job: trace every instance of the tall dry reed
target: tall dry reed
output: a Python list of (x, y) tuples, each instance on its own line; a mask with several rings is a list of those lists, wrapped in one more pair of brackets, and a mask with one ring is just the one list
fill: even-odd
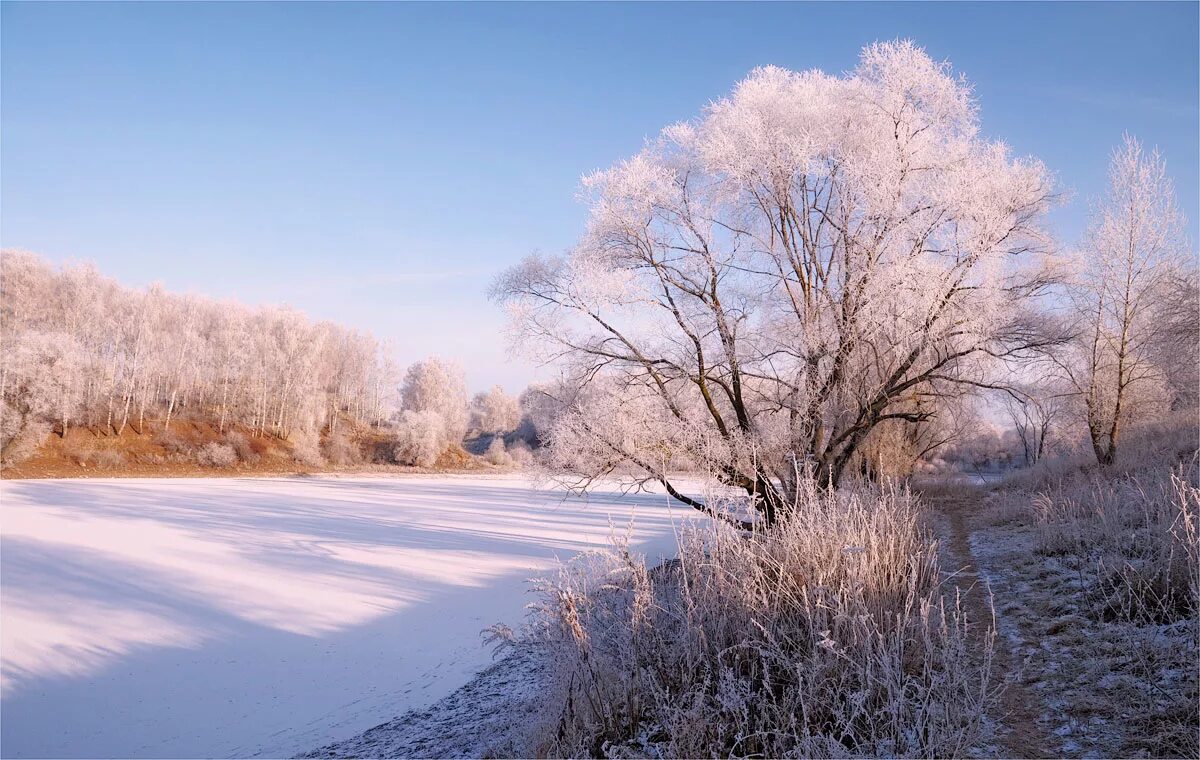
[(995, 691), (989, 679), (993, 637), (990, 620), (968, 621), (959, 600), (941, 587), (936, 541), (919, 525), (917, 497), (900, 489), (881, 489), (831, 494), (804, 489), (792, 514), (770, 530), (749, 536), (715, 522), (682, 533), (680, 560), (653, 569), (621, 547), (579, 557), (541, 587), (537, 634), (556, 675), (546, 695), (546, 721), (528, 752), (553, 756), (752, 757), (959, 756), (978, 738), (984, 707)]

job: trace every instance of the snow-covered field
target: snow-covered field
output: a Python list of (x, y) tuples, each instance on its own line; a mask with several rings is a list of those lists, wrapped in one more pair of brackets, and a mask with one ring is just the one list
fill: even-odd
[(447, 695), (492, 661), (479, 632), (493, 623), (519, 624), (529, 598), (526, 580), (581, 550), (599, 547), (631, 524), (636, 549), (654, 557), (673, 554), (677, 524), (696, 515), (655, 495), (622, 496), (612, 489), (582, 500), (535, 488), (522, 478), (450, 476), (245, 479), (133, 479), (0, 482), (0, 619), (3, 691), (0, 753), (5, 757), (107, 757), (285, 756), (345, 738)]

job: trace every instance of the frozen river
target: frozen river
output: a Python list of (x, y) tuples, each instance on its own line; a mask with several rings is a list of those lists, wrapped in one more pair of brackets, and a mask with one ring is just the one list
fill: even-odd
[(519, 477), (384, 477), (0, 481), (0, 652), (3, 690), (0, 753), (5, 757), (197, 757), (288, 755), (348, 737), (412, 708), (423, 707), (456, 689), (492, 660), (479, 632), (494, 623), (519, 624), (529, 598), (527, 580), (580, 551), (601, 546), (632, 523), (634, 547), (652, 557), (674, 554), (677, 523), (697, 515), (659, 495), (622, 496), (616, 491), (599, 492), (586, 501), (535, 488)]

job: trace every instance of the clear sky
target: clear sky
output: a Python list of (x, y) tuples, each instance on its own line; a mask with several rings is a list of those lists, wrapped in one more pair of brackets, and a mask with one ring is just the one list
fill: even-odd
[(313, 316), (367, 329), (392, 342), (403, 363), (434, 352), (463, 361), (475, 390), (499, 382), (517, 392), (535, 369), (506, 359), (501, 313), (484, 296), (494, 274), (533, 250), (556, 252), (569, 246), (582, 228), (586, 210), (575, 200), (579, 176), (631, 154), (666, 124), (695, 116), (757, 64), (849, 71), (863, 46), (877, 40), (909, 37), (968, 76), (980, 101), (985, 132), (1045, 161), (1075, 198), (1051, 218), (1065, 243), (1079, 237), (1089, 198), (1101, 193), (1108, 154), (1127, 130), (1163, 150), (1196, 241), (1198, 196), (1198, 3), (918, 4), (552, 4), (4, 3), (1, 10), (0, 243), (41, 253), (54, 261), (87, 259), (128, 285), (162, 281), (168, 288), (257, 303), (290, 303)]

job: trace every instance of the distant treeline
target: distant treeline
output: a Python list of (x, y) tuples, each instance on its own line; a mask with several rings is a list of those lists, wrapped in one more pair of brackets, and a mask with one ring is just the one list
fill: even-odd
[(23, 439), (34, 445), (52, 430), (63, 434), (69, 426), (85, 426), (101, 434), (119, 434), (129, 427), (140, 433), (150, 420), (167, 429), (180, 414), (203, 418), (222, 431), (235, 425), (256, 435), (291, 436), (296, 433), (333, 432), (342, 421), (366, 426), (386, 419), (395, 408), (396, 372), (374, 337), (327, 322), (315, 322), (287, 307), (251, 307), (198, 296), (171, 294), (156, 285), (143, 289), (124, 287), (87, 264), (57, 268), (29, 252), (7, 250), (0, 253), (0, 398), (0, 443), (6, 449)]

